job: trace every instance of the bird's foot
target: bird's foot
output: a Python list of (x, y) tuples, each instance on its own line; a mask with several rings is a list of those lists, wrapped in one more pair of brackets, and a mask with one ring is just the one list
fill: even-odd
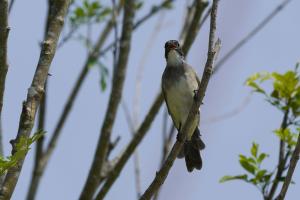
[(177, 141), (181, 143), (185, 141), (183, 139), (183, 134), (182, 136), (181, 132), (178, 132), (177, 136), (176, 137)]

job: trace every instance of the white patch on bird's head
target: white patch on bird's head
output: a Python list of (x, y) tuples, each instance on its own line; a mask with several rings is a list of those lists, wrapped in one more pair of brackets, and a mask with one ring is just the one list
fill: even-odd
[(170, 50), (167, 57), (167, 66), (170, 66), (177, 67), (183, 64), (184, 61), (183, 56), (180, 55), (177, 51), (173, 49), (174, 50)]

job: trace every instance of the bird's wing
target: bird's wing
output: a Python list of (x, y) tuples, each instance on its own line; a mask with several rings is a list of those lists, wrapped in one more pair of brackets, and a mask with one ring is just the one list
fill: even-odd
[(165, 100), (165, 104), (166, 103), (169, 115), (171, 115), (171, 114), (168, 103), (167, 96), (164, 86), (163, 82), (161, 85), (162, 91), (163, 96)]

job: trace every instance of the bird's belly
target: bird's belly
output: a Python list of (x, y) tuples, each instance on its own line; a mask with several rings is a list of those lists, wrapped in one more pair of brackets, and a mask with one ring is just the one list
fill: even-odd
[(181, 78), (181, 80), (172, 85), (169, 89), (168, 94), (168, 98), (167, 96), (170, 112), (171, 112), (173, 116), (173, 120), (175, 123), (176, 128), (179, 129), (179, 127), (180, 123), (184, 123), (185, 122), (188, 115), (191, 107), (193, 103), (194, 93), (194, 88), (190, 88), (192, 87), (187, 83), (186, 79)]

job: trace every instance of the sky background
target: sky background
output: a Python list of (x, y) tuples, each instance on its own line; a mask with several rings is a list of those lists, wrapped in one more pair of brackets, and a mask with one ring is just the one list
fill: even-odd
[[(163, 187), (160, 199), (184, 200), (207, 199), (213, 200), (222, 199), (243, 199), (247, 200), (262, 199), (260, 192), (252, 185), (237, 181), (220, 184), (219, 180), (222, 176), (244, 173), (238, 162), (238, 154), (242, 153), (248, 155), (253, 140), (259, 144), (262, 151), (271, 154), (263, 166), (272, 170), (277, 163), (278, 151), (278, 140), (272, 131), (280, 126), (283, 115), (267, 103), (262, 96), (256, 94), (249, 96), (251, 90), (244, 85), (246, 78), (255, 72), (268, 71), (284, 72), (294, 67), (299, 60), (299, 37), (300, 33), (299, 18), (300, 1), (294, 0), (258, 34), (225, 63), (210, 81), (201, 112), (201, 131), (207, 148), (202, 152), (204, 165), (201, 171), (187, 172), (184, 160), (176, 160)], [(99, 71), (95, 66), (90, 72), (80, 92), (43, 177), (37, 196), (37, 200), (68, 200), (77, 199), (85, 182), (93, 157), (109, 96), (111, 83), (109, 81), (107, 90), (102, 93), (99, 84)], [(46, 1), (26, 1), (16, 0), (8, 22), (11, 28), (8, 45), (9, 69), (7, 78), (3, 111), (3, 124), (5, 155), (9, 155), (11, 147), (8, 141), (16, 136), (22, 102), (26, 97), (37, 63), (40, 51), (39, 43), (43, 38), (46, 9)], [(164, 42), (171, 39), (178, 39), (184, 17), (185, 1), (177, 0), (172, 10), (156, 15), (134, 32), (123, 96), (123, 100), (133, 111), (137, 71), (143, 65), (142, 87), (140, 98), (138, 120), (142, 121), (160, 88), (160, 79), (165, 66), (164, 53)], [(83, 65), (87, 53), (81, 42), (73, 40), (57, 51), (50, 69), (49, 89), (47, 113), (46, 138), (51, 134), (73, 85)], [(278, 5), (283, 0), (220, 0), (217, 27), (217, 35), (222, 41), (221, 57)], [(141, 185), (143, 192), (153, 179), (161, 158), (162, 134), (162, 124), (164, 105), (152, 125), (150, 130), (138, 148), (141, 162)], [(134, 178), (133, 162), (131, 158), (106, 198), (107, 200), (124, 199), (136, 199)], [(196, 38), (186, 61), (193, 66), (201, 76), (206, 59), (208, 30), (207, 22)], [(34, 151), (34, 147), (28, 154), (12, 200), (25, 200), (32, 171)], [(121, 135), (121, 140), (111, 156), (117, 156), (130, 140), (131, 136), (124, 113), (120, 106), (113, 132), (113, 139)], [(294, 178), (296, 184), (289, 187), (286, 200), (298, 199), (300, 192), (300, 168), (298, 164)], [(147, 13), (153, 3), (158, 4), (160, 0), (147, 1), (141, 11), (136, 16), (136, 20)], [(101, 61), (111, 70), (111, 51)], [(231, 117), (216, 121), (215, 119), (233, 111), (240, 108), (238, 113)], [(93, 37), (97, 36), (101, 30), (102, 26), (93, 28)], [(160, 23), (162, 27), (158, 30), (154, 28)]]

